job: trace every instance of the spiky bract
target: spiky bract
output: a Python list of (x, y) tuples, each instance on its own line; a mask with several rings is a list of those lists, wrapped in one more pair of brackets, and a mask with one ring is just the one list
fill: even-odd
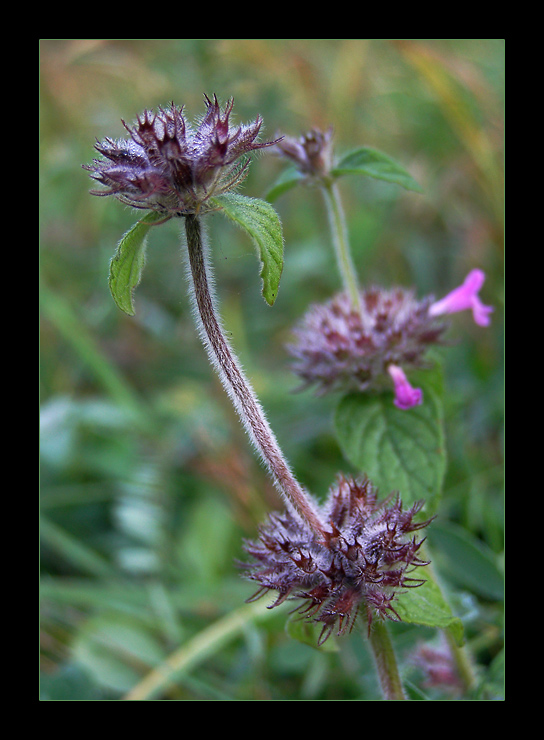
[(394, 604), (399, 591), (421, 585), (425, 580), (411, 576), (417, 567), (429, 564), (417, 555), (422, 543), (413, 533), (425, 527), (431, 520), (421, 521), (416, 517), (424, 502), (418, 502), (405, 511), (398, 495), (378, 504), (376, 492), (368, 479), (356, 479), (340, 476), (332, 488), (319, 514), (329, 530), (324, 539), (318, 537), (303, 520), (289, 513), (272, 513), (260, 530), (258, 540), (245, 542), (244, 549), (255, 561), (245, 565), (247, 577), (260, 585), (251, 601), (270, 591), (277, 591), (277, 597), (272, 607), (288, 599), (302, 600), (296, 610), (305, 618), (322, 624), (320, 644), (335, 630), (338, 634), (351, 630), (359, 608), (365, 609), (369, 625), (374, 614), (396, 620), (400, 619)]

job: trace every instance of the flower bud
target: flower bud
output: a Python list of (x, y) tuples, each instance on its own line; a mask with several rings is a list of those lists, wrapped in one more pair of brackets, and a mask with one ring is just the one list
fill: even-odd
[(283, 156), (295, 164), (301, 173), (310, 176), (323, 178), (328, 175), (332, 166), (332, 146), (333, 130), (331, 126), (325, 133), (315, 128), (298, 139), (286, 136), (281, 139), (276, 145), (276, 150)]

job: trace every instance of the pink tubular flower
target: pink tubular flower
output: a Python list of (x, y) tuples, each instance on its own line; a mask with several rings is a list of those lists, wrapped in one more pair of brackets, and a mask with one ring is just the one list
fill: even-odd
[(394, 404), (400, 409), (405, 410), (422, 403), (423, 395), (421, 389), (412, 387), (407, 378), (403, 370), (398, 366), (392, 364), (388, 366), (387, 370), (393, 381), (395, 390), (395, 397)]
[(490, 322), (489, 314), (493, 312), (493, 307), (484, 305), (479, 298), (478, 293), (482, 286), (485, 280), (485, 274), (482, 270), (474, 269), (467, 276), (462, 285), (452, 291), (442, 299), (432, 304), (429, 309), (429, 316), (453, 313), (468, 309), (472, 310), (475, 323), (481, 326), (488, 326)]

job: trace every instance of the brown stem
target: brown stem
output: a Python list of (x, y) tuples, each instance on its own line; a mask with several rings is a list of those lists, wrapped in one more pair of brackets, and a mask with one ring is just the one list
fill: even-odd
[(292, 504), (296, 509), (309, 523), (319, 536), (324, 536), (325, 529), (310, 498), (300, 485), (289, 468), (254, 393), (225, 337), (216, 313), (206, 262), (205, 247), (203, 243), (201, 222), (196, 215), (187, 215), (185, 221), (189, 261), (194, 298), (200, 322), (201, 336), (215, 368), (243, 423), (250, 438), (267, 466), (278, 488), (285, 498), (288, 505)]

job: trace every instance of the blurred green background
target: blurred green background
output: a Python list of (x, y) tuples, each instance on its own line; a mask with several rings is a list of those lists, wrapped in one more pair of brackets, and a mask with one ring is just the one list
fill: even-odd
[[(358, 631), (338, 643), (339, 651), (321, 653), (286, 636), (285, 613), (247, 614), (242, 603), (255, 589), (240, 578), (234, 560), (243, 557), (241, 545), (278, 501), (207, 361), (193, 326), (177, 224), (171, 222), (150, 234), (146, 269), (136, 295), (136, 317), (128, 318), (115, 307), (107, 287), (108, 265), (120, 237), (137, 219), (116, 200), (89, 197), (90, 179), (80, 164), (92, 161), (95, 138), (125, 136), (120, 118), (130, 122), (144, 109), (174, 101), (185, 105), (189, 119), (204, 113), (203, 94), (235, 98), (234, 118), (244, 123), (262, 114), (266, 139), (280, 132), (297, 137), (312, 127), (334, 126), (337, 155), (361, 145), (376, 147), (398, 160), (423, 185), (423, 196), (371, 179), (345, 177), (340, 183), (360, 282), (414, 286), (419, 294), (441, 296), (458, 285), (473, 266), (486, 270), (483, 302), (496, 306), (490, 329), (476, 327), (468, 313), (455, 316), (450, 334), (452, 345), (442, 350), (447, 376), (448, 473), (438, 524), (430, 538), (446, 591), (463, 622), (480, 677), (478, 698), (493, 699), (501, 696), (503, 499), (502, 482), (503, 361), (503, 150), (504, 40), (500, 39), (390, 40), (236, 39), (41, 40), (41, 656), (41, 691), (44, 700), (120, 699), (184, 645), (196, 649), (194, 661), (155, 696), (162, 699), (219, 700), (375, 699), (379, 696), (364, 640)], [(258, 263), (250, 239), (218, 215), (207, 218), (220, 302), (227, 330), (298, 479), (322, 498), (339, 471), (354, 472), (342, 458), (333, 434), (332, 415), (337, 399), (297, 394), (284, 347), (290, 328), (311, 302), (327, 300), (340, 287), (319, 194), (300, 187), (277, 201), (285, 236), (285, 265), (277, 303), (270, 309), (261, 297)], [(438, 639), (434, 632), (394, 624), (392, 632), (413, 698), (457, 698), (439, 687), (428, 686), (410, 656), (421, 641)], [(282, 161), (267, 154), (255, 158), (242, 192), (260, 198), (283, 169)], [(232, 613), (241, 615), (234, 629), (228, 619)]]

